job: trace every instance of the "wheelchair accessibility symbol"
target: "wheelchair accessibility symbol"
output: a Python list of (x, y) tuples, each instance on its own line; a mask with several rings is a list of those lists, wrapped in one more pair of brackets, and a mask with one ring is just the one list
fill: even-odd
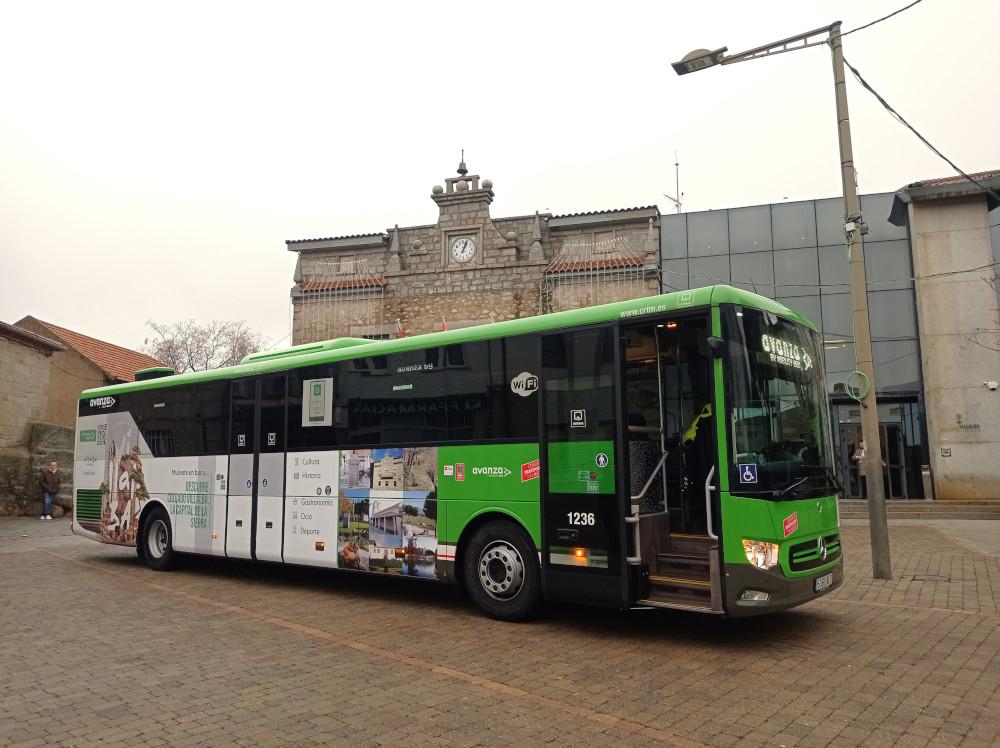
[(750, 463), (748, 464), (739, 464), (738, 466), (740, 477), (740, 482), (755, 484), (758, 482), (758, 464)]

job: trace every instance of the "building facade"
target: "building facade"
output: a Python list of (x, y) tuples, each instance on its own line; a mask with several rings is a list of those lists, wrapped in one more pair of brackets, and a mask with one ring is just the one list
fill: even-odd
[(148, 355), (79, 333), (28, 315), (16, 322), (17, 327), (60, 343), (62, 348), (53, 354), (48, 387), (48, 406), (44, 421), (75, 428), (80, 392), (86, 389), (135, 380), (135, 371), (163, 365), (160, 361)]
[(0, 322), (0, 449), (27, 446), (31, 422), (45, 422), (49, 411), (49, 382), (53, 372), (52, 356), (67, 349), (58, 342), (15, 326)]
[(434, 187), (430, 196), (437, 208), (436, 222), (361, 235), (287, 241), (287, 248), (297, 254), (292, 300), (294, 344), (340, 337), (379, 338), (480, 324), (659, 293), (659, 211), (655, 206), (554, 216), (549, 213), (510, 217), (493, 217), (489, 209), (494, 197), (492, 180), (469, 174), (463, 163), (455, 176)]
[(1000, 171), (972, 174), (978, 184), (957, 176), (914, 183), (897, 192), (892, 221), (910, 228), (913, 260), (929, 454), (937, 497), (953, 499), (994, 499), (1000, 496), (1000, 370), (1000, 287), (997, 270), (1000, 265)]

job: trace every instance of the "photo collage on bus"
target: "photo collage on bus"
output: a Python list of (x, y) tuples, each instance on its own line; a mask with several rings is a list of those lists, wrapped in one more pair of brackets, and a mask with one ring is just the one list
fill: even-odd
[(338, 566), (342, 568), (436, 579), (437, 529), (437, 448), (356, 449), (340, 452), (338, 541)]

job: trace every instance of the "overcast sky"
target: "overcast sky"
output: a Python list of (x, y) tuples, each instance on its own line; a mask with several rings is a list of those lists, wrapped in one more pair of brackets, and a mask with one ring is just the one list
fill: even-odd
[[(453, 174), (463, 147), (470, 170), (495, 181), (494, 216), (585, 211), (657, 203), (669, 213), (677, 149), (686, 211), (839, 195), (840, 189), (830, 54), (823, 46), (678, 78), (668, 65), (694, 48), (728, 46), (732, 53), (842, 19), (846, 31), (905, 5), (908, 0), (559, 3), (550, 2), (258, 3), (0, 2), (0, 293), (0, 321), (13, 322), (27, 314), (123, 345), (138, 348), (148, 333), (145, 321), (242, 319), (277, 344), (290, 332), (288, 295), (295, 260), (283, 240), (380, 231), (437, 220), (430, 187)], [(845, 39), (845, 56), (912, 123), (967, 172), (1000, 167), (1000, 113), (995, 50), (1000, 11), (997, 0), (927, 0), (902, 14)], [(951, 172), (849, 77), (849, 97), (856, 159), (862, 193), (893, 190), (911, 181)]]

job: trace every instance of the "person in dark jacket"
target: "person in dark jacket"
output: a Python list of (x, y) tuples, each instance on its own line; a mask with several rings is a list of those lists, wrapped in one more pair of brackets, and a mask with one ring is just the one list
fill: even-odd
[(52, 504), (61, 487), (61, 477), (58, 471), (58, 464), (55, 460), (48, 462), (48, 467), (40, 472), (39, 477), (39, 486), (43, 493), (43, 507), (40, 519), (45, 520), (52, 520)]

